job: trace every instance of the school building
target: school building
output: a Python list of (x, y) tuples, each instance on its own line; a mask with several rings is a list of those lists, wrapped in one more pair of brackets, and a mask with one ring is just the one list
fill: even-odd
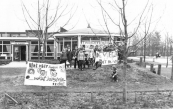
[[(58, 59), (63, 49), (64, 48), (68, 46), (74, 49), (76, 45), (77, 46), (79, 47), (82, 45), (92, 44), (95, 45), (102, 45), (111, 43), (115, 42), (119, 42), (121, 38), (120, 37), (118, 34), (113, 33), (109, 33), (105, 31), (92, 28), (89, 25), (87, 28), (75, 30), (68, 31), (58, 32), (53, 35), (53, 37), (49, 38), (46, 44), (46, 48), (45, 59)], [(38, 59), (38, 48), (39, 44), (38, 43), (38, 39), (35, 35), (39, 32), (36, 30), (27, 30), (24, 32), (0, 32), (0, 59), (9, 59), (12, 61), (28, 61), (34, 59)]]

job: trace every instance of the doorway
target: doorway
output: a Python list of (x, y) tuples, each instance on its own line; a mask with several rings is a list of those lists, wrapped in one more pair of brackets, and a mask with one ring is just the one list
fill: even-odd
[(21, 61), (25, 61), (26, 59), (26, 46), (20, 46), (20, 49), (21, 53), (20, 51), (21, 57)]
[(14, 45), (14, 61), (26, 61), (26, 45), (19, 45), (21, 46), (17, 45)]

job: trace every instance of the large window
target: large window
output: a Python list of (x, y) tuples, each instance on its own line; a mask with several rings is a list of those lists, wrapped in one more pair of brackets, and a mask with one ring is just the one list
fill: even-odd
[[(54, 41), (47, 41), (45, 49), (45, 57), (54, 57)], [(37, 57), (39, 52), (39, 46), (38, 41), (32, 41), (31, 44), (31, 56), (33, 57)], [(41, 48), (40, 52), (41, 54), (39, 55), (42, 55), (43, 51), (43, 46), (44, 45), (40, 44), (40, 50)]]
[(0, 54), (7, 54), (7, 56), (10, 56), (11, 52), (11, 48), (10, 41), (0, 41)]
[(63, 49), (69, 47), (73, 50), (74, 50), (77, 45), (78, 47), (78, 41), (77, 43), (78, 39), (77, 36), (73, 36), (71, 37), (59, 38), (58, 41), (58, 45), (57, 50), (58, 58), (62, 52)]

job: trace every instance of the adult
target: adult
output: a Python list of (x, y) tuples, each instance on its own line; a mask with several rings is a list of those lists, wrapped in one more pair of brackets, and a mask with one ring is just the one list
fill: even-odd
[(70, 68), (72, 63), (73, 54), (70, 48), (71, 47), (68, 47), (67, 52), (67, 59), (70, 65)]
[(78, 53), (79, 51), (76, 45), (75, 50), (73, 50), (73, 55), (74, 63), (74, 67), (76, 70), (76, 66), (77, 64), (79, 69), (79, 64), (78, 60), (77, 56), (78, 58)]
[(66, 67), (67, 55), (67, 53), (65, 47), (62, 51), (62, 53), (60, 57), (60, 63), (62, 63), (60, 64), (65, 63), (65, 69)]
[(88, 55), (90, 56), (88, 56), (89, 58), (90, 63), (93, 67), (95, 55), (94, 50), (90, 49), (92, 50), (90, 50)]

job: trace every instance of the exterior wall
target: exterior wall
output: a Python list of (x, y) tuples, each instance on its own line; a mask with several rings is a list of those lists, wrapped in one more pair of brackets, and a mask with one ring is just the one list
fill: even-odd
[[(56, 40), (52, 39), (54, 38), (48, 40), (48, 42), (46, 46), (46, 54), (45, 59), (57, 59), (61, 56), (59, 55), (61, 54), (63, 49), (69, 47), (73, 50), (77, 45), (78, 49), (81, 45), (87, 45), (86, 43), (97, 45), (100, 45), (109, 44), (111, 41), (109, 37), (110, 36), (103, 36), (105, 35), (100, 36), (86, 35), (79, 35), (75, 34), (77, 35), (69, 35), (65, 36), (65, 35), (56, 38)], [(26, 51), (27, 55), (26, 56), (26, 60), (38, 59), (38, 39), (31, 34), (29, 34), (26, 32), (0, 32), (0, 56), (3, 54), (7, 54), (7, 58), (12, 60), (13, 62), (14, 56), (14, 46), (18, 45), (19, 46), (26, 46)], [(28, 44), (23, 44), (26, 43)], [(1, 60), (1, 56), (0, 58)], [(17, 44), (18, 43), (20, 44)]]

